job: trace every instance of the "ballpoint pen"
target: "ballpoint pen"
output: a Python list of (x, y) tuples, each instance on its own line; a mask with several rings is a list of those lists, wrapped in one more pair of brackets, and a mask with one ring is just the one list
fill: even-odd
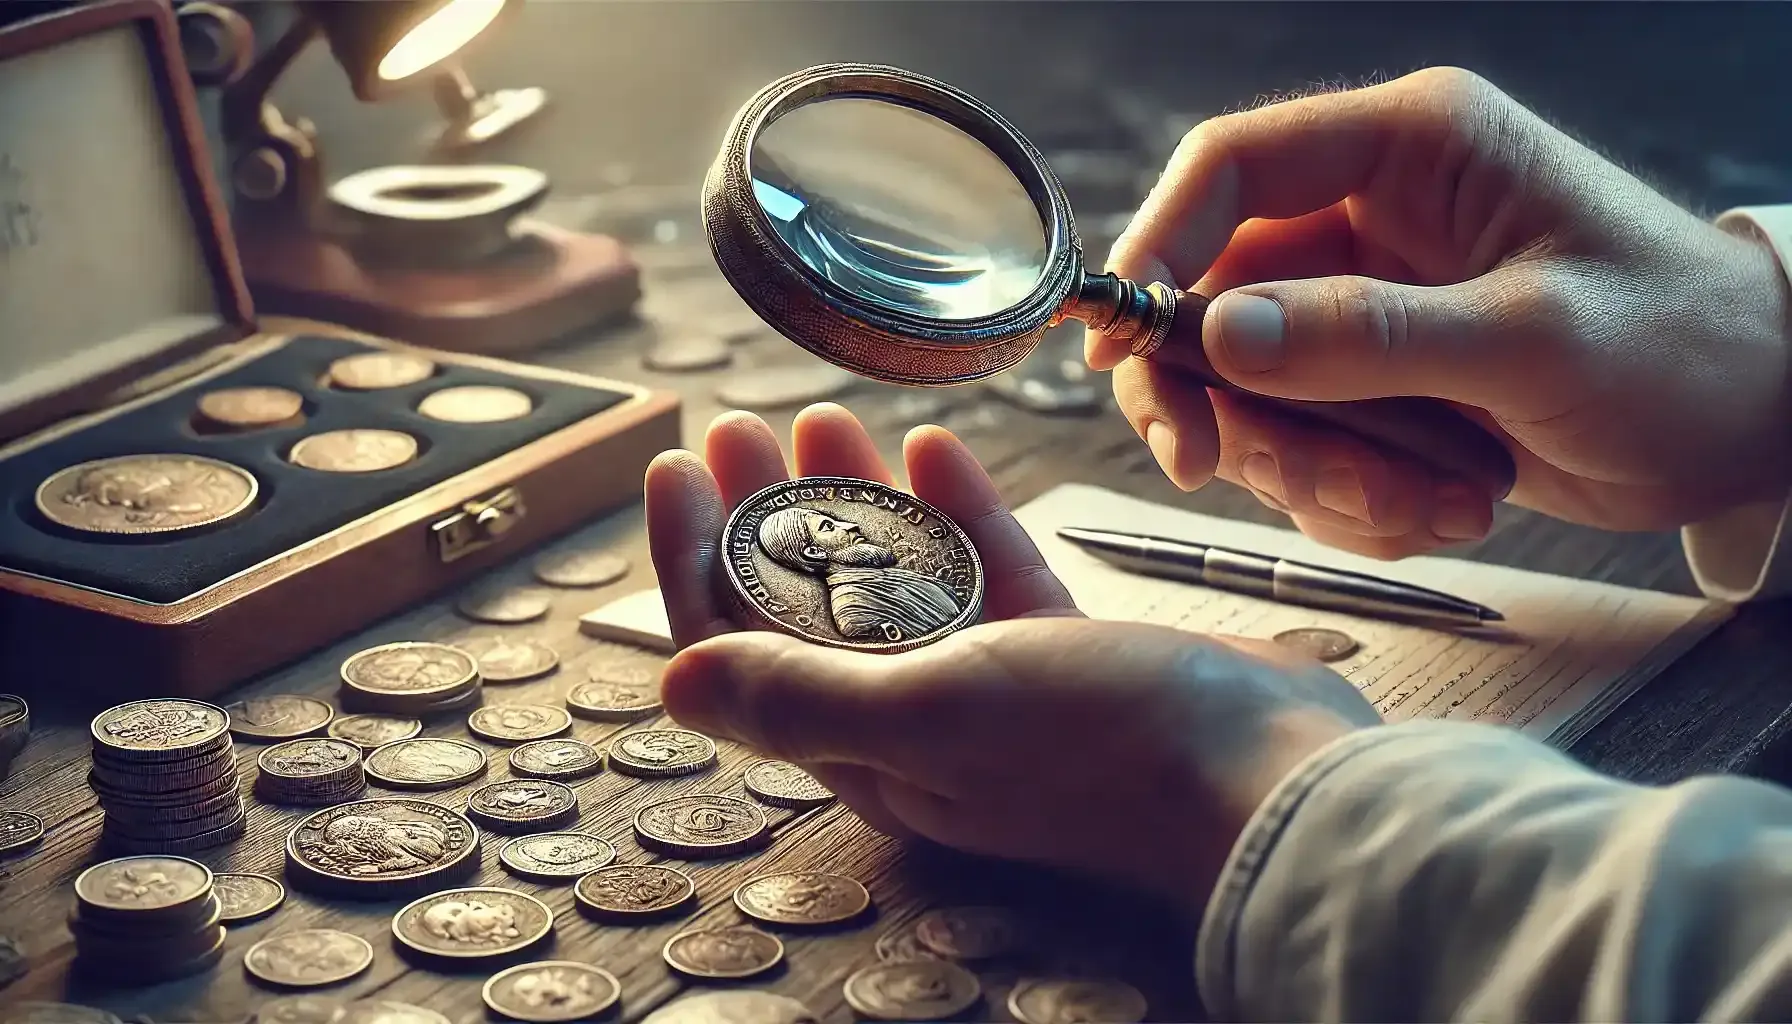
[(1131, 573), (1187, 582), (1266, 599), (1365, 616), (1463, 626), (1473, 626), (1505, 619), (1500, 612), (1467, 600), (1433, 590), (1353, 572), (1167, 538), (1095, 528), (1063, 527), (1056, 534), (1102, 561)]

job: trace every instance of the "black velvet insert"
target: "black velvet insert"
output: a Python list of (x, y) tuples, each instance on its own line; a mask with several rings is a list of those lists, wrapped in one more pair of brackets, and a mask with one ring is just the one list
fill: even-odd
[[(356, 342), (320, 337), (296, 337), (278, 349), (236, 369), (0, 463), (0, 566), (153, 603), (173, 603), (316, 537), (625, 400), (625, 393), (442, 363), (432, 378), (407, 387), (363, 392), (330, 389), (321, 382), (332, 360), (372, 349)], [(33, 504), (36, 487), (54, 472), (77, 463), (114, 456), (154, 453), (203, 455), (229, 462), (254, 474), (261, 485), (255, 510), (227, 524), (187, 534), (124, 540), (71, 535), (44, 520)], [(419, 440), (420, 454), (410, 463), (390, 470), (356, 474), (319, 472), (292, 465), (285, 456), (295, 442), (311, 434), (346, 428), (382, 428), (407, 432)], [(206, 391), (243, 386), (278, 386), (303, 395), (305, 422), (296, 426), (217, 435), (199, 434), (192, 426), (196, 401)], [(417, 403), (434, 390), (464, 385), (498, 385), (525, 392), (535, 400), (535, 410), (524, 418), (488, 424), (455, 424), (429, 419), (416, 412)]]

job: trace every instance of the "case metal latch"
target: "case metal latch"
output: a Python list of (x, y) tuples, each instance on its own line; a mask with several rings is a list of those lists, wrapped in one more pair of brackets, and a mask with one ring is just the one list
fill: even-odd
[(440, 561), (449, 563), (488, 546), (503, 538), (527, 513), (521, 495), (513, 488), (506, 488), (489, 496), (464, 503), (459, 511), (431, 525)]

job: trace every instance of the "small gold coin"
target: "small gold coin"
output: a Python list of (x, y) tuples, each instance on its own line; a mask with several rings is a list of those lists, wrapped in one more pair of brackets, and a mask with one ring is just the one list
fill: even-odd
[(762, 760), (749, 767), (744, 776), (744, 785), (748, 793), (760, 801), (771, 805), (795, 809), (803, 809), (824, 805), (836, 799), (836, 794), (799, 766), (779, 760)]
[(271, 936), (256, 943), (244, 955), (244, 968), (254, 977), (269, 984), (291, 988), (324, 986), (344, 981), (366, 970), (373, 963), (372, 945), (359, 936), (332, 929), (307, 929)]
[(600, 663), (589, 670), (589, 679), (568, 691), (566, 701), (570, 710), (581, 717), (602, 721), (630, 721), (660, 711), (658, 672), (638, 664), (622, 665)]
[(570, 551), (538, 558), (533, 565), (533, 573), (540, 582), (553, 586), (568, 588), (588, 588), (604, 586), (622, 579), (630, 571), (631, 565), (628, 559), (620, 555), (602, 551)]
[(308, 736), (326, 728), (334, 720), (335, 712), (329, 704), (312, 698), (293, 695), (275, 695), (241, 701), (223, 708), (230, 718), (230, 732), (241, 738), (261, 740), (284, 740)]
[(746, 924), (720, 927), (688, 930), (675, 935), (663, 947), (663, 958), (674, 969), (692, 977), (708, 979), (744, 979), (764, 973), (777, 965), (784, 957), (783, 943), (775, 936)]
[(418, 441), (409, 434), (385, 429), (342, 429), (311, 435), (294, 444), (289, 453), (289, 461), (298, 466), (322, 472), (353, 473), (377, 472), (394, 468), (411, 462), (419, 452)]
[(870, 897), (866, 888), (856, 880), (839, 874), (803, 871), (763, 875), (744, 882), (734, 892), (733, 899), (738, 909), (747, 916), (772, 924), (816, 926), (835, 924), (854, 919), (870, 906)]
[(329, 725), (327, 733), (330, 737), (354, 743), (365, 751), (370, 751), (390, 743), (419, 736), (423, 724), (417, 719), (375, 714), (361, 714), (336, 718)]
[(286, 900), (286, 891), (280, 882), (266, 875), (255, 873), (215, 873), (214, 878), (214, 890), (220, 905), (220, 922), (227, 924), (239, 923), (262, 917), (276, 910)]
[(416, 790), (430, 790), (451, 788), (483, 775), (487, 769), (487, 759), (484, 752), (471, 744), (451, 739), (419, 737), (395, 742), (379, 748), (366, 756), (364, 771), (369, 778), (388, 788)]
[(541, 618), (549, 612), (552, 606), (552, 598), (542, 589), (526, 587), (506, 587), (498, 588), (480, 587), (463, 594), (456, 602), (456, 610), (463, 616), (474, 621), (495, 624), (519, 624)]
[(479, 959), (504, 956), (528, 948), (549, 934), (555, 917), (546, 903), (522, 892), (494, 887), (472, 887), (450, 890), (423, 897), (399, 910), (392, 920), (392, 932), (401, 944), (426, 955), (459, 959)]
[(538, 640), (506, 637), (480, 637), (462, 644), (460, 648), (475, 657), (485, 683), (498, 684), (530, 680), (549, 674), (559, 666), (559, 656), (553, 648)]
[(242, 469), (215, 459), (184, 455), (134, 455), (95, 460), (62, 469), (42, 482), (34, 495), (38, 512), (59, 526), (92, 533), (142, 535), (174, 533), (223, 523), (250, 510), (260, 490), (257, 478)]
[(488, 423), (517, 419), (528, 415), (533, 409), (533, 400), (526, 394), (511, 388), (492, 386), (457, 386), (436, 391), (424, 398), (418, 407), (418, 412), (427, 417), (447, 422), (464, 423)]
[(297, 393), (280, 387), (242, 387), (216, 390), (203, 394), (197, 403), (197, 411), (207, 424), (217, 428), (236, 430), (245, 430), (281, 424), (298, 416), (303, 406), (303, 398)]
[(1148, 1009), (1147, 999), (1136, 988), (1123, 982), (1105, 979), (1022, 979), (1015, 984), (1007, 1000), (1009, 1011), (1020, 1024), (1077, 1024), (1096, 1020), (1108, 1024), (1136, 1024), (1145, 1020)]
[(934, 1021), (952, 1018), (966, 1011), (981, 998), (981, 987), (975, 975), (952, 962), (937, 960), (916, 960), (900, 962), (884, 962), (861, 969), (848, 977), (843, 986), (843, 995), (850, 1006), (863, 1016), (877, 1020), (906, 1021)]
[(545, 961), (518, 965), (504, 970), (488, 979), (482, 990), (482, 997), (488, 1008), (503, 1017), (532, 1024), (558, 1024), (593, 1019), (610, 1009), (620, 997), (621, 985), (614, 975), (593, 965), (567, 961)]
[(468, 728), (476, 736), (489, 742), (504, 744), (518, 744), (555, 737), (569, 730), (572, 723), (571, 715), (563, 708), (546, 705), (526, 704), (488, 705), (473, 711), (468, 719)]
[(335, 387), (352, 390), (378, 390), (405, 386), (425, 380), (435, 373), (436, 367), (430, 360), (411, 354), (396, 352), (368, 352), (338, 359), (329, 366), (328, 380)]

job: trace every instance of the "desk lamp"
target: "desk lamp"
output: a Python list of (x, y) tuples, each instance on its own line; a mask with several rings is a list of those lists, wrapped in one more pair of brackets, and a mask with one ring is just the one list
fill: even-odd
[(501, 165), (375, 167), (326, 187), (314, 127), (304, 118), (288, 122), (267, 98), (295, 57), (321, 35), (359, 100), (372, 103), (449, 78), (457, 88), (467, 80), (449, 63), (519, 5), (518, 0), (299, 0), (293, 24), (222, 95), (223, 130), (234, 152), (230, 171), (238, 238), (248, 282), (260, 312), (315, 318), (435, 348), (492, 353), (525, 351), (580, 328), (625, 317), (639, 296), (639, 270), (619, 242), (607, 237), (564, 230), (523, 218), (547, 193), (546, 175), (529, 168)]

